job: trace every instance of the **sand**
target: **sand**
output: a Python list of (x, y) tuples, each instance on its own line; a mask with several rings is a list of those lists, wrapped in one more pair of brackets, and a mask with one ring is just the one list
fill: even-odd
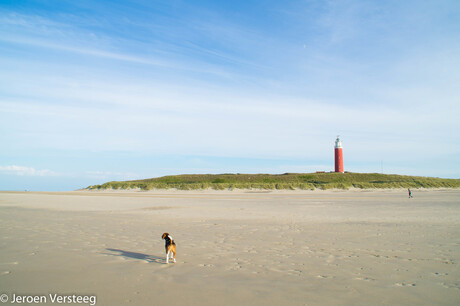
[[(0, 294), (6, 294), (11, 301), (13, 293), (17, 295), (93, 295), (97, 297), (97, 305), (376, 305), (460, 305), (460, 190), (413, 191), (414, 199), (408, 199), (405, 189), (392, 191), (236, 192), (199, 191), (187, 192), (64, 192), (56, 193), (0, 192)], [(169, 232), (177, 242), (177, 264), (165, 264), (162, 232)]]

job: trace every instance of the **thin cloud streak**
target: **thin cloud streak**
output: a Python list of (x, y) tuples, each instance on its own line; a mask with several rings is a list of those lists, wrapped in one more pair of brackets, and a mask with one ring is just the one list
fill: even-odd
[(60, 176), (62, 175), (58, 173), (51, 170), (45, 169), (37, 169), (30, 167), (14, 165), (10, 165), (8, 166), (0, 166), (0, 173), (7, 174), (7, 175), (24, 176), (31, 176), (46, 177), (53, 176), (51, 177)]
[[(40, 16), (19, 15), (19, 22), (8, 16), (1, 18), (7, 26), (0, 37), (1, 42), (13, 44), (19, 44), (61, 51), (119, 61), (153, 66), (187, 72), (208, 74), (230, 79), (244, 76), (228, 69), (221, 69), (219, 65), (207, 63), (205, 59), (191, 58), (190, 53), (196, 53), (207, 54), (230, 63), (261, 68), (261, 67), (252, 62), (238, 58), (210, 48), (205, 48), (186, 40), (182, 43), (161, 41), (155, 48), (153, 53), (149, 51), (149, 56), (141, 55), (143, 48), (151, 51), (152, 46), (158, 44), (158, 42), (147, 44), (121, 37), (117, 38), (108, 37), (104, 34), (94, 35), (93, 33), (80, 30), (64, 23), (57, 23)], [(98, 48), (102, 45), (110, 49), (124, 49), (124, 46), (131, 46), (127, 51), (128, 53), (110, 51)], [(26, 28), (28, 32), (21, 32), (20, 28)], [(12, 36), (13, 32), (19, 32)], [(74, 38), (70, 42), (69, 37)], [(91, 48), (87, 46), (96, 46)]]
[(116, 60), (123, 61), (140, 64), (149, 65), (168, 68), (175, 69), (180, 69), (184, 70), (187, 68), (163, 61), (154, 61), (154, 60), (145, 58), (132, 56), (124, 54), (111, 52), (100, 50), (86, 48), (82, 48), (53, 43), (42, 40), (28, 38), (8, 37), (0, 37), (0, 41), (17, 44), (29, 45), (41, 48), (45, 48), (75, 53)]

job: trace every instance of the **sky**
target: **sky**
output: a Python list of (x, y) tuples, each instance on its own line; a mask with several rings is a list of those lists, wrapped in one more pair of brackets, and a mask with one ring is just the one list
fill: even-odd
[(305, 173), (334, 170), (334, 141), (339, 134), (343, 144), (345, 171), (460, 178), (460, 1), (439, 0), (375, 1), (368, 0), (216, 1), (145, 0), (125, 1), (36, 1), (2, 0), (0, 7), (0, 190), (65, 191), (114, 180), (132, 180), (179, 174), (204, 173)]

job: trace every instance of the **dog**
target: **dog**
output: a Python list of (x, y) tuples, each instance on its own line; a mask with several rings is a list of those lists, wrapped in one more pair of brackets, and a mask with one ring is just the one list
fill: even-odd
[(166, 261), (167, 265), (169, 263), (169, 259), (170, 255), (172, 260), (173, 259), (174, 264), (176, 261), (175, 256), (176, 258), (176, 245), (174, 241), (170, 235), (168, 234), (170, 233), (163, 233), (162, 237), (165, 241), (166, 259)]

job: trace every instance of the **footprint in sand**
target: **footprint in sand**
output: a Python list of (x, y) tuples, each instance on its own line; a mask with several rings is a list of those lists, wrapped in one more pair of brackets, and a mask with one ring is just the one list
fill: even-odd
[(335, 261), (336, 257), (333, 255), (329, 255), (327, 260), (325, 261), (328, 263), (333, 263)]
[(434, 272), (433, 274), (436, 276), (447, 276), (448, 274), (449, 273), (444, 273)]
[(300, 276), (302, 274), (302, 270), (290, 270), (289, 269), (288, 274), (293, 275)]
[(17, 261), (14, 262), (0, 263), (0, 265), (17, 265), (20, 263)]
[(414, 287), (417, 285), (414, 283), (409, 283), (399, 282), (395, 284), (395, 286), (402, 287)]
[(354, 278), (355, 280), (368, 281), (374, 281), (376, 280), (371, 278), (365, 277), (358, 277)]
[(460, 284), (458, 283), (448, 283), (442, 282), (444, 283), (439, 283), (444, 287), (450, 289), (455, 289), (460, 290)]

